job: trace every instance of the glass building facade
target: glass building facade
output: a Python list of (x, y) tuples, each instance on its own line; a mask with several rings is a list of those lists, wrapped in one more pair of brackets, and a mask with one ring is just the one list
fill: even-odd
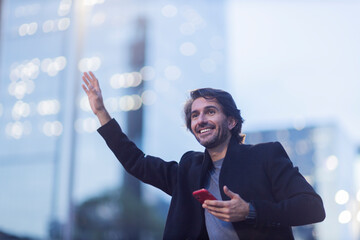
[[(42, 1), (10, 1), (1, 1), (1, 50), (0, 111), (0, 183), (2, 191), (0, 198), (0, 232), (43, 239), (48, 238), (60, 238), (70, 239), (76, 232), (75, 226), (77, 207), (88, 199), (117, 188), (127, 181), (122, 169), (97, 133), (98, 122), (91, 112), (87, 99), (81, 88), (81, 72), (93, 71), (99, 78), (107, 107), (111, 115), (116, 118), (123, 128), (145, 151), (169, 160), (178, 160), (183, 152), (197, 145), (184, 127), (181, 110), (189, 89), (210, 85), (220, 88), (226, 87), (225, 74), (225, 53), (224, 4), (216, 1), (182, 2), (156, 1), (152, 3), (145, 1), (85, 0), (81, 1), (62, 0)], [(169, 200), (166, 196), (151, 187), (139, 186), (136, 182), (132, 182), (143, 200), (155, 206), (159, 202)], [(186, 142), (183, 146), (172, 143), (169, 139)], [(167, 204), (163, 208), (166, 217)]]

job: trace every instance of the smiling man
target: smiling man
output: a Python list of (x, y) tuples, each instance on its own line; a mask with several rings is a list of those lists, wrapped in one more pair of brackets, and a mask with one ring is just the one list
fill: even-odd
[[(92, 72), (83, 74), (83, 88), (89, 98), (90, 106), (102, 125), (98, 131), (121, 163), (128, 172), (142, 181), (161, 189), (172, 197), (163, 238), (170, 239), (293, 239), (291, 227), (319, 222), (326, 218), (321, 198), (292, 164), (281, 144), (277, 142), (254, 145), (243, 144), (244, 138), (241, 132), (243, 120), (231, 95), (225, 91), (208, 88), (193, 90), (184, 108), (186, 125), (201, 145), (205, 147), (205, 152), (189, 151), (182, 156), (179, 162), (173, 161), (165, 161), (160, 158), (146, 155), (124, 134), (116, 120), (111, 118), (104, 105), (99, 83)], [(202, 205), (192, 196), (192, 192), (205, 187), (218, 200), (206, 200)]]

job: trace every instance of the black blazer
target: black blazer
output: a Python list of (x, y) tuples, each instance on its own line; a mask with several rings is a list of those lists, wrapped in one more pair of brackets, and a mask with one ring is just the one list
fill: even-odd
[[(325, 212), (321, 198), (293, 165), (281, 144), (277, 142), (252, 145), (238, 144), (235, 138), (231, 138), (220, 174), (219, 181), (220, 190), (223, 200), (230, 199), (223, 193), (223, 185), (228, 186), (230, 190), (240, 195), (244, 200), (252, 203), (257, 213), (256, 223), (250, 223), (243, 221), (232, 223), (240, 239), (293, 239), (291, 226), (305, 225), (321, 221), (325, 218)], [(192, 192), (204, 187), (207, 171), (211, 167), (212, 162), (208, 153), (190, 151), (184, 154), (179, 163), (175, 161), (168, 162), (156, 157), (146, 155), (131, 142), (123, 132), (117, 122), (113, 119), (108, 123), (97, 130), (121, 163), (128, 172), (145, 183), (151, 184), (172, 196), (163, 238), (168, 239), (208, 239), (205, 224), (204, 211), (200, 204), (192, 197)]]

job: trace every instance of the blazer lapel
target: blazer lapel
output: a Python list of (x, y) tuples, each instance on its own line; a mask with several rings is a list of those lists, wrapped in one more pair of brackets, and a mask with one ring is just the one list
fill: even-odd
[(244, 159), (248, 157), (248, 150), (247, 152), (248, 145), (238, 143), (235, 137), (232, 137), (230, 141), (224, 161), (220, 172), (219, 181), (219, 186), (221, 195), (223, 200), (229, 200), (229, 197), (224, 193), (223, 188), (225, 184), (229, 189), (233, 191), (237, 188), (239, 184), (238, 180), (241, 178), (240, 174), (243, 162)]
[(199, 189), (204, 187), (205, 185), (206, 180), (208, 171), (212, 166), (212, 164), (213, 164), (210, 156), (207, 150), (205, 150), (203, 159), (201, 171), (200, 176), (200, 184)]

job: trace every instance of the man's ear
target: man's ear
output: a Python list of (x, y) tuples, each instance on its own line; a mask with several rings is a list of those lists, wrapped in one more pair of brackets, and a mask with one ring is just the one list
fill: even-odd
[(229, 118), (228, 116), (228, 127), (230, 131), (236, 126), (238, 122), (234, 117), (230, 116)]

